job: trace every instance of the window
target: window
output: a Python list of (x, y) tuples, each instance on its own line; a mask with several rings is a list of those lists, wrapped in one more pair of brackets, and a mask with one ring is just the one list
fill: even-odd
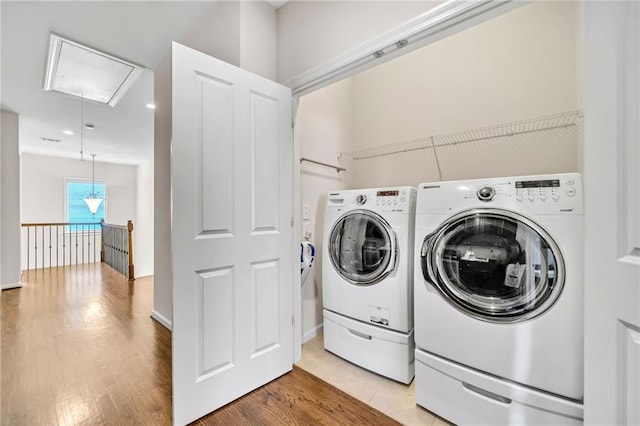
[[(66, 179), (66, 210), (67, 222), (82, 223), (95, 223), (105, 219), (106, 189), (106, 183), (103, 181), (95, 181), (95, 191), (99, 197), (105, 199), (100, 205), (96, 213), (92, 214), (84, 200), (92, 191), (92, 183), (90, 180), (70, 179)], [(81, 226), (73, 226), (68, 229), (72, 232), (83, 230)]]

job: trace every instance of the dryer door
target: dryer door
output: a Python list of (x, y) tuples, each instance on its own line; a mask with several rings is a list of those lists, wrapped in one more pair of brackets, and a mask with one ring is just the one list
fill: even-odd
[(344, 279), (353, 284), (360, 285), (371, 285), (377, 283), (390, 273), (395, 268), (396, 260), (396, 240), (394, 232), (386, 221), (378, 214), (365, 210), (355, 210), (347, 213), (337, 220), (331, 231), (328, 243), (328, 249), (331, 263), (335, 269)]
[(532, 318), (546, 311), (557, 301), (564, 284), (564, 263), (559, 248), (544, 229), (529, 219), (509, 211), (494, 209), (477, 209), (460, 213), (446, 221), (439, 229), (425, 238), (421, 253), (423, 275), (427, 281), (431, 282), (452, 306), (475, 318), (491, 322), (512, 323)]

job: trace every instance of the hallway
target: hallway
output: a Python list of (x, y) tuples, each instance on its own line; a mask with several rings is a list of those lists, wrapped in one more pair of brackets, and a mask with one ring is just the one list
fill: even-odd
[(1, 296), (2, 346), (1, 373), (2, 395), (2, 425), (74, 424), (171, 424), (171, 333), (149, 317), (153, 300), (153, 277), (144, 277), (130, 284), (126, 278), (103, 264), (96, 264), (26, 271), (22, 275), (23, 288), (3, 291)]
[[(2, 339), (1, 378), (2, 396), (0, 423), (4, 425), (171, 425), (171, 333), (150, 318), (153, 298), (153, 277), (140, 278), (131, 283), (123, 276), (103, 264), (96, 263), (60, 268), (33, 270), (22, 273), (23, 288), (1, 292), (1, 317)], [(294, 367), (293, 371), (206, 416), (194, 423), (200, 425), (254, 424), (275, 426), (284, 423), (302, 425), (312, 424), (321, 425), (347, 424), (398, 425), (396, 421), (310, 374)]]

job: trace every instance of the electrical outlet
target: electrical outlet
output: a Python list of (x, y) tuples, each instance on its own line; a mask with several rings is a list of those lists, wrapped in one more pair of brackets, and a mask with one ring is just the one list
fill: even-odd
[(309, 222), (305, 222), (303, 225), (303, 235), (306, 240), (310, 240), (312, 235), (311, 229), (311, 225)]
[(302, 214), (303, 218), (303, 220), (310, 220), (310, 205), (308, 204), (303, 204)]

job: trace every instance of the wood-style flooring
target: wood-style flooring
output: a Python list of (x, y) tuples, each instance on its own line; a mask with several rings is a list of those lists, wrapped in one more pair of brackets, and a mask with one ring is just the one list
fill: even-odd
[(398, 422), (305, 371), (295, 366), (291, 372), (205, 417), (194, 423), (198, 425), (231, 425), (235, 424), (256, 425), (401, 425)]
[[(22, 279), (23, 288), (2, 291), (1, 298), (1, 389), (0, 424), (5, 425), (171, 425), (171, 336), (169, 331), (151, 319), (153, 292), (153, 281), (151, 277), (139, 279), (132, 283), (102, 263), (24, 272)], [(222, 424), (267, 425), (297, 424), (302, 425), (366, 424), (371, 425), (399, 424), (390, 418), (298, 368), (291, 372), (198, 421), (198, 425)]]

